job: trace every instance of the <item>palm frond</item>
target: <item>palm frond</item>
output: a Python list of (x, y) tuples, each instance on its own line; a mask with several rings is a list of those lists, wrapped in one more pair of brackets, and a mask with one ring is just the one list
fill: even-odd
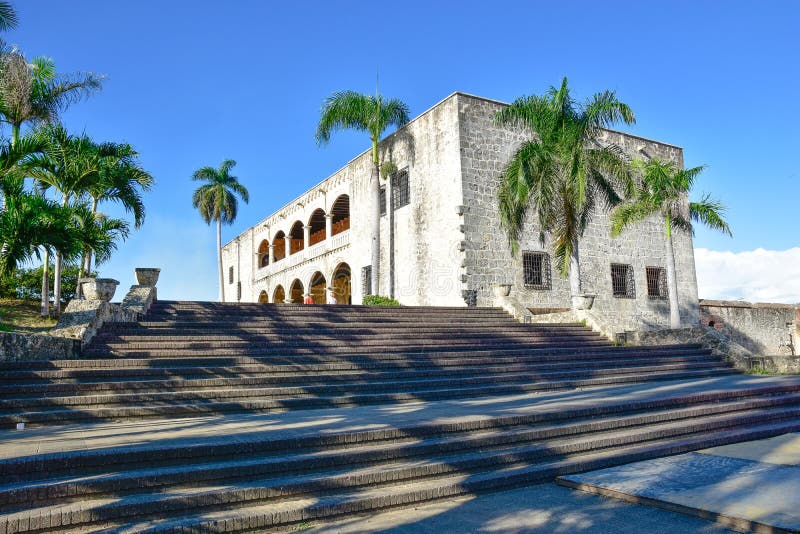
[(732, 236), (732, 232), (728, 224), (724, 219), (726, 208), (722, 203), (717, 200), (711, 198), (710, 194), (705, 194), (699, 202), (691, 202), (689, 205), (689, 212), (691, 220), (700, 222), (712, 229), (719, 231), (729, 236)]

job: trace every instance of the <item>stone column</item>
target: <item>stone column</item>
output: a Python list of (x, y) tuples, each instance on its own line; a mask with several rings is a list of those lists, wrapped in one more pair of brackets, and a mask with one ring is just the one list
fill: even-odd
[(328, 212), (325, 216), (326, 239), (327, 240), (331, 238), (332, 234), (332, 224), (333, 214)]
[(269, 245), (268, 246), (268, 262), (270, 265), (274, 263), (274, 250), (275, 246), (274, 243)]
[(284, 239), (285, 252), (285, 256), (287, 259), (290, 255), (291, 245), (291, 238), (287, 235)]
[(307, 249), (310, 245), (310, 233), (311, 227), (310, 225), (306, 225), (303, 227), (304, 231), (304, 249)]

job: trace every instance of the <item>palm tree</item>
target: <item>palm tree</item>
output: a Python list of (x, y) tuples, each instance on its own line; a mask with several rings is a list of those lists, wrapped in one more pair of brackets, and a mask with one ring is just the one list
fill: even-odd
[(0, 31), (5, 31), (13, 29), (17, 26), (18, 20), (16, 13), (9, 1), (0, 1)]
[(12, 126), (12, 143), (16, 143), (19, 138), (22, 125), (27, 122), (38, 123), (50, 123), (55, 122), (59, 114), (72, 104), (80, 100), (101, 88), (103, 76), (87, 73), (57, 74), (52, 58), (36, 57), (29, 63), (22, 54), (16, 51), (0, 53), (0, 119)]
[[(46, 140), (45, 148), (41, 155), (35, 155), (27, 159), (23, 166), (26, 174), (37, 181), (42, 192), (52, 187), (61, 197), (61, 205), (66, 208), (72, 200), (85, 195), (89, 188), (96, 182), (100, 172), (100, 161), (96, 145), (86, 136), (72, 136), (61, 126), (48, 126), (36, 133)], [(64, 250), (56, 249), (54, 272), (54, 313), (60, 315), (61, 275)]]
[(224, 284), (222, 254), (221, 223), (232, 224), (238, 214), (238, 207), (237, 194), (245, 203), (249, 203), (249, 194), (246, 188), (239, 182), (237, 177), (230, 175), (230, 171), (237, 163), (233, 160), (224, 160), (218, 169), (211, 166), (203, 167), (194, 172), (192, 180), (208, 182), (196, 189), (193, 195), (193, 207), (198, 209), (203, 220), (210, 225), (213, 220), (217, 225), (217, 242), (219, 281), (219, 300), (224, 302)]
[(686, 202), (696, 178), (705, 167), (696, 167), (689, 169), (681, 169), (674, 163), (652, 159), (646, 162), (638, 160), (633, 165), (641, 172), (642, 176), (631, 198), (616, 208), (612, 213), (612, 235), (617, 236), (628, 226), (655, 215), (660, 216), (664, 222), (667, 263), (667, 278), (671, 328), (680, 328), (680, 315), (675, 261), (672, 238), (673, 227), (693, 233), (692, 221), (700, 222), (713, 229), (732, 236), (730, 228), (724, 218), (725, 207), (706, 193), (699, 202)]
[[(98, 154), (100, 158), (100, 170), (96, 181), (88, 187), (87, 193), (91, 200), (91, 214), (97, 214), (100, 202), (119, 202), (127, 212), (132, 212), (134, 217), (134, 227), (139, 228), (144, 223), (145, 215), (145, 209), (142, 197), (142, 193), (150, 190), (154, 182), (153, 177), (140, 166), (138, 159), (138, 154), (129, 144), (105, 143), (98, 146)], [(79, 276), (91, 272), (92, 250), (87, 248), (84, 252), (79, 269)]]
[(379, 294), (380, 266), (380, 161), (378, 146), (382, 135), (391, 126), (401, 127), (409, 121), (409, 108), (405, 103), (397, 99), (385, 99), (380, 93), (373, 96), (350, 91), (342, 91), (331, 94), (324, 103), (315, 136), (318, 145), (329, 143), (331, 132), (344, 129), (352, 129), (368, 133), (370, 137), (372, 163), (370, 180), (371, 212), (371, 287), (373, 294)]
[[(88, 204), (77, 204), (71, 208), (72, 214), (72, 224), (75, 234), (75, 239), (80, 245), (82, 251), (89, 251), (94, 252), (97, 266), (108, 260), (117, 248), (117, 241), (126, 239), (129, 233), (129, 226), (127, 222), (121, 219), (111, 218), (90, 208)], [(83, 276), (83, 272), (79, 270), (79, 278)]]
[(519, 98), (498, 113), (496, 119), (497, 124), (525, 129), (533, 136), (517, 149), (503, 172), (498, 193), (500, 219), (514, 254), (518, 252), (518, 244), (528, 212), (532, 209), (538, 221), (540, 241), (544, 244), (547, 235), (552, 236), (556, 263), (562, 276), (569, 276), (571, 296), (581, 295), (579, 241), (598, 207), (620, 203), (619, 190), (629, 191), (632, 186), (630, 166), (621, 149), (617, 145), (601, 143), (599, 137), (603, 129), (619, 123), (632, 124), (636, 121), (633, 112), (610, 91), (598, 93), (581, 104), (572, 99), (565, 77), (559, 88), (551, 87), (545, 95)]
[(70, 226), (70, 210), (40, 195), (23, 192), (20, 184), (17, 191), (7, 197), (6, 209), (0, 211), (0, 236), (4, 244), (0, 252), (0, 273), (5, 274), (12, 272), (20, 265), (34, 258), (40, 258), (40, 248), (47, 250), (54, 249), (68, 251), (74, 250), (74, 241)]

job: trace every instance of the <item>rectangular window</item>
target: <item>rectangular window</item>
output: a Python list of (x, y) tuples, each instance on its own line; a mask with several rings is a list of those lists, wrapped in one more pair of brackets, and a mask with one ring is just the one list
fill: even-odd
[(242, 293), (242, 289), (241, 282), (237, 282), (237, 301), (241, 301)]
[(409, 176), (408, 171), (404, 169), (395, 174), (392, 178), (392, 209), (397, 209), (407, 205), (410, 203), (409, 180)]
[(382, 216), (386, 215), (386, 187), (384, 186), (380, 188), (380, 198), (379, 202), (380, 206), (380, 215)]
[(542, 252), (523, 251), (523, 263), (524, 285), (529, 288), (547, 290), (551, 289), (551, 271), (549, 254)]
[(362, 267), (361, 274), (361, 278), (362, 296), (370, 295), (372, 294), (371, 281), (371, 266)]
[(234, 269), (231, 265), (231, 267), (229, 267), (229, 284), (233, 284), (234, 280)]
[(619, 298), (635, 298), (635, 290), (633, 266), (625, 264), (611, 264), (611, 276), (613, 296)]
[(646, 272), (648, 297), (652, 299), (666, 299), (668, 296), (667, 281), (666, 269), (662, 267), (646, 267)]

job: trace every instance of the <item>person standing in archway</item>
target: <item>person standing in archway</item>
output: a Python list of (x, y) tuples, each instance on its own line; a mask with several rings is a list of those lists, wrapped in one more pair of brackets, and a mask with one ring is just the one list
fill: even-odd
[(335, 295), (334, 290), (332, 287), (327, 287), (326, 290), (327, 296), (326, 303), (330, 305), (334, 305), (338, 304), (338, 302)]

